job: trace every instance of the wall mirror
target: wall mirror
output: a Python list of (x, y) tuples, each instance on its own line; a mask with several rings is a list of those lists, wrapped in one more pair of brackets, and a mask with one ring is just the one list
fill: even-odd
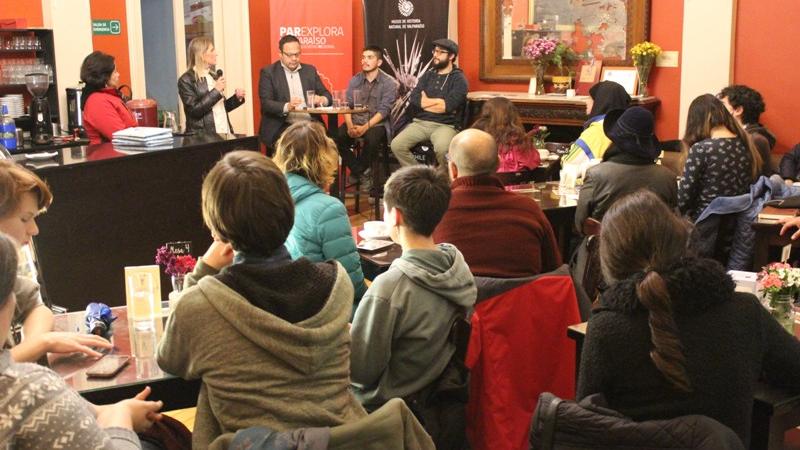
[(650, 0), (483, 0), (481, 15), (481, 56), (480, 77), (482, 81), (499, 82), (527, 82), (533, 74), (533, 69), (529, 60), (525, 58), (522, 49), (526, 42), (539, 37), (549, 37), (566, 42), (579, 54), (584, 53), (603, 59), (605, 65), (632, 65), (629, 53), (631, 46), (649, 38)]

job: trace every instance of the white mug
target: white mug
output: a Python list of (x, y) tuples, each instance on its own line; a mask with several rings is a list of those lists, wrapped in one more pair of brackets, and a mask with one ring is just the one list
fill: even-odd
[(566, 97), (568, 98), (575, 97), (576, 95), (576, 90), (574, 89), (567, 89), (566, 92)]

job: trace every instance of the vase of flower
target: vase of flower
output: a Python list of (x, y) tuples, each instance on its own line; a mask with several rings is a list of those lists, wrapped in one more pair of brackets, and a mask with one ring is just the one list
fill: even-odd
[(171, 282), (173, 290), (173, 291), (177, 292), (181, 292), (184, 288), (185, 274), (177, 274), (171, 276)]
[(782, 327), (787, 330), (790, 334), (794, 334), (794, 312), (792, 306), (794, 299), (790, 294), (771, 294), (769, 301), (769, 309), (771, 314)]
[(771, 263), (762, 269), (757, 278), (759, 287), (764, 294), (765, 298), (764, 306), (769, 310), (771, 314), (790, 334), (794, 335), (794, 318), (793, 303), (800, 289), (800, 268), (795, 268), (785, 263)]
[(637, 71), (638, 77), (638, 88), (637, 93), (642, 96), (645, 97), (649, 95), (648, 88), (648, 83), (650, 74), (652, 67), (653, 61), (649, 61), (651, 62), (640, 65), (635, 66)]
[(658, 55), (662, 52), (661, 48), (657, 45), (648, 41), (644, 41), (632, 47), (630, 52), (633, 59), (633, 63), (638, 75), (638, 94), (644, 96), (648, 96), (648, 89), (647, 87), (651, 70)]
[(173, 290), (168, 295), (170, 311), (173, 311), (184, 287), (185, 279), (185, 275), (193, 270), (196, 263), (196, 259), (190, 255), (177, 255), (170, 250), (167, 246), (163, 246), (157, 249), (155, 262), (163, 267), (166, 274), (170, 276)]
[(544, 77), (547, 65), (541, 62), (540, 64), (533, 64), (536, 81), (536, 86), (535, 95), (544, 95), (545, 92), (544, 87)]

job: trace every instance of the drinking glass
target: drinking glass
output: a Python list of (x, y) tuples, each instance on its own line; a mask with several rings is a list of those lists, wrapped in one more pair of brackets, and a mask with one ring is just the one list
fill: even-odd
[(356, 89), (352, 91), (353, 99), (353, 108), (357, 109), (362, 107), (362, 94), (361, 90)]
[(129, 317), (132, 321), (136, 330), (148, 330), (154, 328), (155, 303), (154, 292), (154, 282), (152, 274), (139, 272), (127, 276), (128, 280), (129, 296), (131, 303), (129, 313)]
[(315, 106), (314, 100), (315, 96), (315, 91), (313, 90), (307, 90), (306, 93), (306, 104), (308, 108), (314, 108)]

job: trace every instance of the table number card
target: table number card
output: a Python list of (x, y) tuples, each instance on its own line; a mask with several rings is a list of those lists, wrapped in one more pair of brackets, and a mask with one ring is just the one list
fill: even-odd
[(170, 250), (175, 256), (191, 255), (192, 251), (192, 246), (191, 241), (178, 241), (174, 242), (169, 242), (164, 245)]

